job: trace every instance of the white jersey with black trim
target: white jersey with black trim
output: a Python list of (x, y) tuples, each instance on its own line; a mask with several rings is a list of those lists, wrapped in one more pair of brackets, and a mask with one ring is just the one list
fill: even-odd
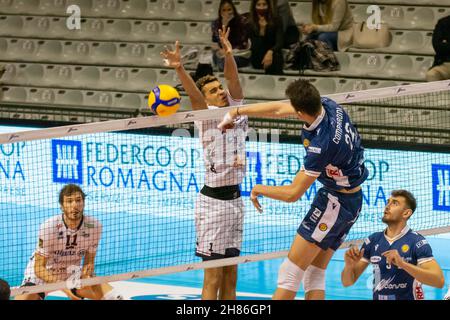
[(93, 218), (88, 216), (84, 216), (77, 229), (70, 229), (66, 226), (62, 215), (52, 217), (40, 225), (38, 246), (33, 254), (26, 273), (34, 274), (34, 257), (36, 253), (47, 258), (46, 269), (64, 281), (73, 270), (68, 270), (70, 266), (80, 267), (82, 260), (86, 253), (95, 254), (100, 240), (102, 229), (100, 222)]
[[(194, 121), (199, 130), (199, 136), (204, 152), (204, 164), (206, 169), (205, 178), (205, 185), (212, 187), (219, 187), (236, 185), (241, 184), (245, 175), (246, 165), (246, 158), (245, 143), (248, 127), (248, 116), (240, 116), (234, 122), (234, 127), (223, 132), (217, 128), (222, 119), (218, 119), (201, 121)], [(234, 100), (227, 91), (227, 98), (230, 106), (242, 106), (244, 100)], [(218, 107), (212, 106), (207, 106), (210, 110)]]

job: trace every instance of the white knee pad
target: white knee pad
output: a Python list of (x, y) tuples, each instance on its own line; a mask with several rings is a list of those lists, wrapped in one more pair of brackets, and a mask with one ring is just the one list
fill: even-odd
[(312, 290), (325, 290), (325, 270), (314, 266), (310, 265), (305, 272), (304, 279), (304, 288), (305, 292), (308, 292)]
[(279, 270), (277, 286), (280, 288), (295, 292), (298, 291), (303, 278), (305, 272), (294, 263), (287, 258), (286, 258), (281, 265)]

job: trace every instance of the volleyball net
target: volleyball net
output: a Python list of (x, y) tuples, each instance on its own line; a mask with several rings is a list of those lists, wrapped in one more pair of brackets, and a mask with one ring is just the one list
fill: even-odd
[[(204, 151), (194, 122), (221, 119), (230, 108), (179, 113), (163, 118), (155, 116), (23, 131), (1, 126), (4, 133), (0, 134), (0, 275), (14, 287), (13, 294), (51, 291), (67, 287), (66, 281), (37, 286), (20, 288), (29, 259), (39, 246), (39, 229), (47, 219), (62, 214), (58, 199), (61, 188), (68, 183), (78, 184), (86, 194), (84, 213), (101, 222), (102, 231), (95, 259), (95, 277), (81, 280), (83, 286), (195, 269), (214, 267), (281, 257), (286, 255), (298, 227), (320, 187), (316, 181), (298, 202), (288, 203), (262, 198), (263, 213), (258, 213), (248, 197), (254, 184), (283, 185), (290, 184), (302, 165), (305, 150), (300, 140), (301, 123), (295, 119), (250, 119), (245, 146), (239, 151), (242, 158), (240, 163), (246, 170), (240, 190), (244, 207), (241, 217), (227, 213), (227, 204), (215, 216), (212, 211), (200, 224), (214, 228), (220, 225), (227, 237), (242, 226), (242, 237), (239, 241), (241, 252), (239, 257), (202, 262), (195, 254), (197, 238), (195, 212), (200, 190), (204, 185), (206, 167)], [(384, 207), (393, 189), (408, 189), (418, 198), (418, 208), (408, 223), (412, 229), (427, 234), (446, 232), (450, 230), (450, 103), (450, 81), (327, 95), (347, 110), (362, 136), (365, 147), (365, 164), (369, 171), (369, 177), (363, 185), (363, 208), (359, 218), (348, 235), (343, 246), (361, 241), (371, 233), (385, 229), (381, 219)], [(225, 136), (224, 143), (235, 143), (232, 136)], [(86, 240), (93, 235), (86, 232), (79, 237)]]

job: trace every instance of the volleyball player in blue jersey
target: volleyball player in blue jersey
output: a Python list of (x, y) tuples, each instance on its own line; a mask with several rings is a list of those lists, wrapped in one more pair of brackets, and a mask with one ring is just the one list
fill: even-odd
[(385, 208), (382, 220), (388, 227), (382, 232), (378, 232), (369, 236), (363, 244), (361, 250), (356, 246), (349, 249), (345, 255), (345, 267), (341, 275), (343, 286), (353, 285), (371, 262), (373, 266), (374, 281), (373, 286), (373, 300), (420, 300), (424, 299), (422, 284), (440, 288), (444, 287), (444, 278), (441, 268), (433, 256), (431, 247), (425, 238), (408, 227), (407, 222), (416, 208), (416, 201), (413, 195), (405, 190), (394, 190), (391, 195)]
[(239, 115), (279, 117), (294, 116), (305, 122), (300, 138), (306, 150), (303, 166), (290, 185), (280, 186), (255, 185), (251, 193), (251, 201), (260, 212), (262, 209), (257, 197), (262, 196), (287, 202), (297, 201), (317, 179), (323, 186), (316, 195), (310, 209), (298, 229), (287, 258), (280, 266), (277, 289), (273, 297), (275, 299), (294, 299), (302, 281), (303, 281), (307, 299), (325, 299), (325, 271), (332, 256), (342, 243), (360, 213), (362, 204), (362, 193), (360, 185), (367, 179), (368, 172), (364, 165), (364, 152), (359, 134), (344, 109), (331, 99), (321, 97), (316, 88), (308, 81), (300, 79), (290, 84), (285, 90), (290, 102), (270, 102), (251, 106), (234, 108), (226, 114), (219, 128), (228, 125)]

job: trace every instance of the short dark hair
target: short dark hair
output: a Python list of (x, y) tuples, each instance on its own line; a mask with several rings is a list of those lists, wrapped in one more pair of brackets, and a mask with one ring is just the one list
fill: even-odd
[(412, 193), (406, 190), (405, 190), (399, 189), (401, 190), (393, 190), (390, 194), (394, 197), (403, 197), (408, 208), (412, 210), (413, 213), (415, 211), (417, 206), (417, 202), (415, 198)]
[(202, 88), (207, 84), (215, 81), (219, 81), (217, 77), (213, 75), (207, 75), (200, 78), (196, 81), (196, 85), (199, 90), (203, 93)]
[(2, 279), (0, 279), (0, 300), (9, 300), (11, 292), (9, 284), (4, 280)]
[(318, 115), (321, 109), (321, 97), (319, 91), (309, 81), (302, 79), (298, 79), (289, 84), (285, 92), (286, 96), (289, 98), (292, 105), (297, 111), (304, 113), (311, 116), (315, 116)]
[(84, 201), (85, 197), (85, 194), (82, 189), (78, 185), (74, 184), (66, 184), (61, 190), (59, 196), (59, 201), (60, 205), (62, 205), (64, 201), (64, 197), (66, 196), (70, 196), (71, 195), (80, 192)]

